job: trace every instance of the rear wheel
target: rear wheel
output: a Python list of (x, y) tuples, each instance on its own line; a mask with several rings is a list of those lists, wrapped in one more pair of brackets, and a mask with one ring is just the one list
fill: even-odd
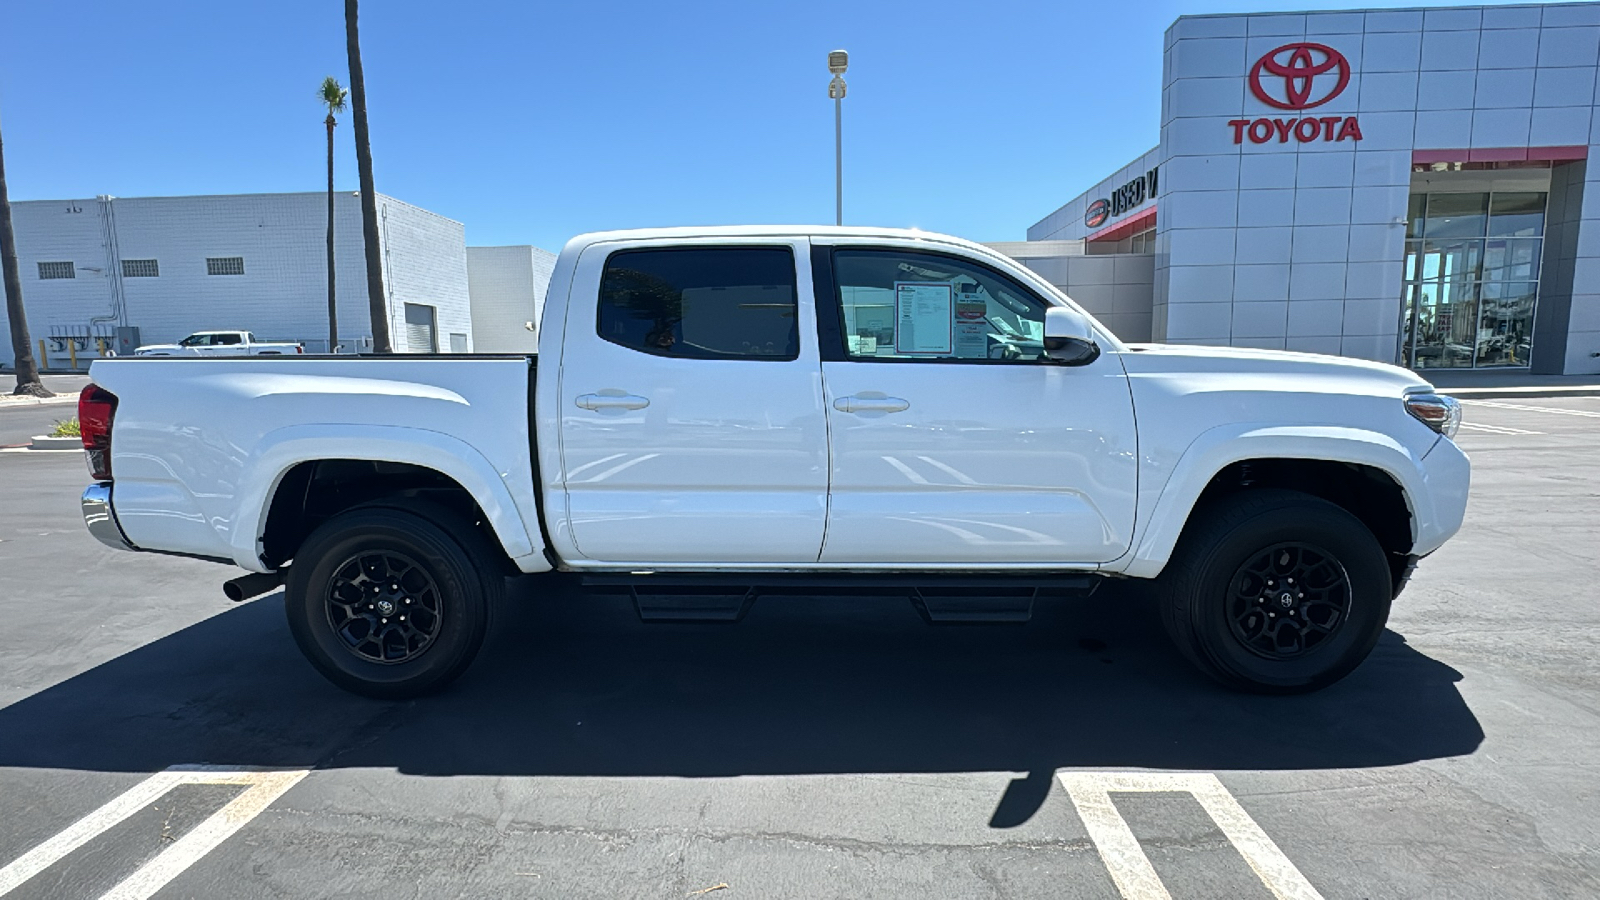
[(467, 669), (483, 643), (493, 608), (503, 593), (504, 579), (485, 537), (446, 509), (419, 504), (407, 507), (362, 506), (334, 517), (312, 533), (297, 552), (285, 585), (287, 619), (296, 642), (313, 666), (333, 683), (349, 691), (380, 699), (402, 699), (443, 687)]
[(1266, 693), (1298, 693), (1318, 690), (1343, 678), (1367, 657), (1386, 626), (1393, 587), (1385, 553), (1365, 524), (1344, 509), (1313, 496), (1292, 491), (1266, 489), (1239, 494), (1199, 509), (1157, 584), (1165, 628), (1183, 654), (1209, 675), (1234, 688)]

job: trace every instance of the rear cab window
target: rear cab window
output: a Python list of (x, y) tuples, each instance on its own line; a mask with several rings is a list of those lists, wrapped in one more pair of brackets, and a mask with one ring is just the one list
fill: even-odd
[(647, 354), (686, 359), (797, 360), (799, 353), (797, 282), (794, 252), (786, 246), (657, 248), (616, 251), (606, 261), (599, 288), (597, 330), (601, 339)]

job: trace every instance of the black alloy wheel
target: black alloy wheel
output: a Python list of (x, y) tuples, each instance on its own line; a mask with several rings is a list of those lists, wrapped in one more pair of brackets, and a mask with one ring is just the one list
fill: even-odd
[(1284, 543), (1273, 546), (1246, 561), (1234, 574), (1228, 606), (1228, 617), (1234, 636), (1249, 649), (1270, 660), (1288, 660), (1311, 652), (1335, 635), (1347, 618), (1352, 601), (1349, 577), (1337, 559), (1326, 550), (1303, 543)]
[(400, 552), (383, 551), (357, 554), (335, 568), (327, 590), (328, 623), (356, 657), (381, 664), (400, 664), (414, 659), (429, 650), (438, 634), (444, 617), (443, 602), (438, 587), (425, 568)]

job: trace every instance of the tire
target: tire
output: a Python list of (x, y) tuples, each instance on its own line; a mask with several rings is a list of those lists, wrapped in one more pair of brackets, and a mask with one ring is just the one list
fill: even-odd
[[(437, 690), (463, 674), (480, 650), (505, 586), (502, 566), (488, 540), (453, 512), (427, 503), (360, 506), (334, 517), (315, 530), (298, 550), (285, 583), (286, 616), (294, 639), (311, 664), (333, 684), (357, 694), (384, 700), (406, 699)], [(366, 588), (376, 587), (375, 597), (365, 598)]]
[(1394, 588), (1386, 555), (1368, 528), (1349, 512), (1317, 497), (1289, 490), (1259, 489), (1237, 494), (1198, 509), (1156, 585), (1164, 626), (1181, 653), (1200, 669), (1229, 687), (1257, 693), (1288, 694), (1314, 692), (1344, 678), (1369, 655), (1386, 626)]

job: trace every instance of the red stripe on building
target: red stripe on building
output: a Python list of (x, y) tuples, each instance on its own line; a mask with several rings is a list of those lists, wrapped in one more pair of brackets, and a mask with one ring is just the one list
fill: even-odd
[(1561, 162), (1587, 159), (1587, 145), (1569, 146), (1474, 148), (1414, 150), (1412, 164), (1483, 162)]
[(1122, 222), (1107, 227), (1088, 236), (1085, 240), (1090, 242), (1107, 241), (1115, 241), (1154, 227), (1156, 219), (1157, 208), (1153, 205)]

